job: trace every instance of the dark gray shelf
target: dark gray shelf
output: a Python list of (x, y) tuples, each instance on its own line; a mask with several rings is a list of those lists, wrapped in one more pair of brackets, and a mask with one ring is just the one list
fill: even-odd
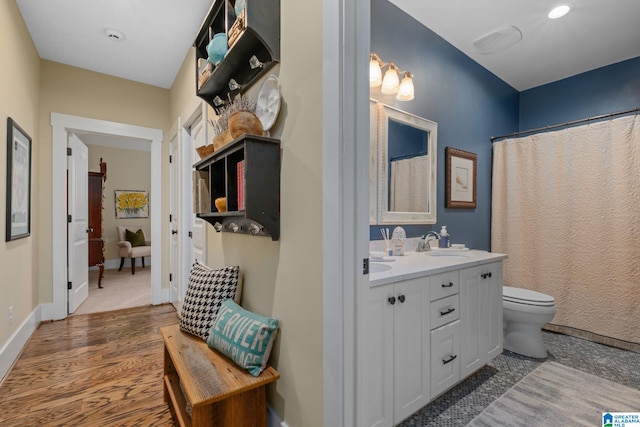
[[(225, 102), (239, 93), (243, 93), (259, 78), (280, 60), (280, 0), (246, 0), (245, 19), (245, 28), (235, 43), (228, 51), (226, 56), (214, 69), (208, 80), (198, 90), (198, 59), (209, 57), (206, 48), (215, 33), (228, 32), (236, 18), (233, 8), (236, 0), (215, 0), (194, 42), (194, 46), (196, 50), (196, 93), (217, 111), (222, 106), (213, 101), (216, 97)], [(250, 61), (252, 56), (256, 56), (263, 66), (251, 68)], [(240, 85), (239, 89), (231, 90), (228, 84), (232, 78)]]
[[(216, 231), (265, 236), (270, 236), (275, 241), (279, 239), (280, 225), (280, 142), (276, 139), (252, 135), (243, 135), (194, 165), (195, 170), (207, 172), (209, 177), (210, 206), (213, 211), (198, 214), (198, 216), (213, 225)], [(238, 210), (238, 163), (244, 160), (244, 210)], [(215, 198), (227, 197), (227, 212), (216, 212), (214, 203)]]

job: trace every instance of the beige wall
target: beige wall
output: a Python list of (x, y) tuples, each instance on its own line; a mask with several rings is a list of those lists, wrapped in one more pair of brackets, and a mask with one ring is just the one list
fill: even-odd
[[(239, 265), (244, 275), (244, 287), (242, 305), (249, 310), (279, 318), (281, 327), (271, 360), (282, 377), (268, 391), (269, 402), (291, 427), (313, 427), (322, 425), (323, 394), (322, 347), (322, 306), (323, 292), (322, 269), (322, 23), (320, 19), (299, 19), (300, 16), (322, 17), (322, 2), (301, 2), (293, 0), (281, 0), (281, 64), (268, 72), (278, 74), (282, 91), (282, 108), (272, 135), (281, 139), (282, 157), (281, 180), (281, 239), (275, 243), (268, 238), (214, 232), (212, 226), (208, 228), (208, 261), (211, 266)], [(189, 62), (185, 76), (189, 84), (182, 84), (190, 93), (194, 92), (193, 62)], [(255, 93), (259, 86), (258, 82), (249, 93)], [(172, 107), (172, 112), (180, 110)]]
[[(282, 377), (269, 391), (269, 402), (291, 427), (310, 427), (322, 425), (322, 206), (322, 23), (320, 19), (302, 20), (300, 16), (322, 16), (322, 1), (304, 2), (281, 0), (281, 65), (275, 69), (281, 81), (283, 104), (273, 134), (281, 138), (282, 156), (281, 181), (281, 237), (277, 243), (267, 238), (216, 233), (209, 227), (209, 262), (212, 266), (228, 264), (241, 265), (245, 279), (243, 305), (253, 311), (278, 318), (281, 322), (281, 330), (271, 359)], [(0, 265), (4, 273), (11, 266), (9, 280), (0, 283), (0, 319), (6, 318), (6, 300), (18, 306), (20, 314), (13, 325), (20, 324), (37, 305), (52, 301), (51, 206), (51, 112), (60, 113), (162, 129), (167, 142), (170, 128), (194, 101), (193, 48), (189, 53), (170, 91), (38, 59), (14, 1), (0, 5), (1, 44), (4, 56), (13, 67), (0, 67), (0, 85), (6, 85), (0, 104), (6, 115), (12, 114), (36, 140), (34, 154), (34, 204), (38, 209), (32, 220), (33, 237), (18, 243), (0, 245)], [(168, 244), (163, 244), (162, 278), (168, 277)], [(7, 329), (0, 320), (0, 348), (14, 329)], [(162, 230), (167, 230), (168, 197), (164, 197)], [(163, 172), (163, 193), (168, 194), (168, 173)], [(163, 164), (167, 164), (167, 144), (163, 144)], [(4, 181), (0, 181), (0, 192), (4, 191)]]
[[(39, 83), (40, 61), (36, 50), (29, 36), (15, 1), (1, 1), (0, 6), (0, 52), (2, 52), (2, 65), (0, 71), (0, 172), (0, 226), (2, 230), (0, 240), (0, 273), (3, 277), (0, 281), (0, 349), (38, 305), (38, 256), (37, 251), (39, 230), (38, 229), (38, 179), (40, 175), (37, 165), (37, 155), (42, 143), (39, 136), (37, 119), (40, 87)], [(31, 203), (31, 236), (10, 242), (5, 242), (6, 204), (6, 134), (7, 117), (12, 117), (16, 122), (33, 140), (32, 146)], [(8, 325), (8, 315), (9, 307), (13, 307), (13, 323)]]
[[(151, 161), (150, 152), (124, 149), (94, 145), (88, 145), (88, 151), (89, 171), (99, 172), (99, 162), (101, 157), (107, 164), (107, 179), (104, 185), (103, 196), (103, 239), (105, 246), (105, 261), (114, 260), (119, 262), (120, 258), (118, 254), (118, 238), (116, 226), (124, 226), (133, 231), (142, 229), (146, 239), (150, 240), (151, 233), (150, 218), (115, 219), (115, 190), (142, 190), (147, 191), (150, 197), (150, 203), (153, 203), (153, 196), (150, 192), (151, 188)], [(150, 265), (152, 260), (146, 259), (144, 265)], [(124, 266), (129, 267), (129, 259)]]
[[(40, 195), (41, 208), (39, 225), (42, 232), (39, 245), (40, 267), (40, 303), (51, 302), (53, 293), (52, 287), (51, 220), (51, 208), (52, 204), (50, 186), (51, 168), (51, 113), (53, 112), (160, 129), (166, 132), (169, 122), (169, 90), (142, 84), (49, 61), (43, 60), (41, 72), (41, 93), (39, 109), (39, 126), (43, 147), (39, 154), (39, 165), (41, 173), (41, 186), (43, 190)], [(162, 262), (161, 278), (168, 278), (168, 258)], [(169, 283), (163, 283), (163, 287), (167, 287)]]

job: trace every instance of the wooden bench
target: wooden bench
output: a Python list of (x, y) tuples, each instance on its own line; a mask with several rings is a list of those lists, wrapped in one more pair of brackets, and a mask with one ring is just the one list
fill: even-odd
[[(164, 343), (164, 399), (168, 404), (175, 421), (181, 426), (263, 426), (267, 426), (266, 395), (266, 385), (277, 380), (280, 376), (276, 370), (269, 366), (256, 378), (216, 351), (208, 347), (205, 341), (180, 331), (179, 324), (160, 328)], [(191, 406), (191, 417), (187, 411), (187, 404), (185, 394)]]

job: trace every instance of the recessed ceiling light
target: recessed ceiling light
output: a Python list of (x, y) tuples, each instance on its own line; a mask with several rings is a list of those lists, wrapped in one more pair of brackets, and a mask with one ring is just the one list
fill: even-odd
[(115, 41), (119, 41), (123, 39), (125, 35), (121, 32), (117, 30), (113, 29), (105, 29), (104, 32), (107, 37), (111, 40)]
[(567, 14), (571, 9), (572, 8), (568, 5), (561, 5), (549, 11), (548, 17), (551, 19), (556, 19), (561, 17)]

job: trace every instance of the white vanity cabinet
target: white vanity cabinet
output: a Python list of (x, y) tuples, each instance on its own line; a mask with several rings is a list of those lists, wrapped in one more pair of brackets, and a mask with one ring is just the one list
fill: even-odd
[(440, 261), (436, 268), (426, 268), (419, 264), (423, 255), (415, 254), (399, 258), (392, 268), (397, 276), (391, 274), (375, 275), (368, 293), (365, 332), (366, 347), (362, 359), (364, 421), (357, 425), (384, 427), (394, 426), (479, 369), (502, 352), (502, 261), (506, 255), (478, 251), (471, 259)]
[(396, 425), (428, 403), (430, 399), (429, 361), (430, 357), (429, 320), (429, 277), (422, 277), (370, 289), (366, 315), (367, 349), (361, 360), (364, 365), (364, 383), (366, 426), (386, 427)]
[(502, 261), (463, 269), (460, 270), (461, 346), (460, 377), (464, 378), (483, 366), (495, 357), (502, 353), (503, 347), (502, 292)]
[(431, 369), (431, 397), (435, 397), (457, 383), (460, 378), (460, 286), (458, 270), (438, 274), (431, 277), (431, 292), (430, 315), (432, 328), (430, 333), (431, 349), (430, 365)]

